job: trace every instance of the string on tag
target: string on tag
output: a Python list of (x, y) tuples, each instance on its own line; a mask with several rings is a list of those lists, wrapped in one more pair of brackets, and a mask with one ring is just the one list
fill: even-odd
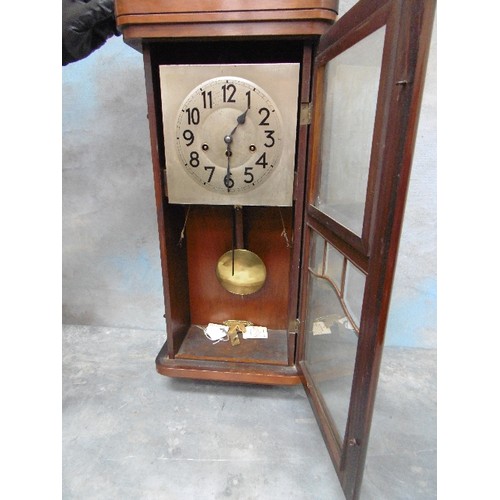
[(205, 327), (195, 325), (202, 330), (206, 338), (210, 340), (214, 345), (222, 341), (225, 342), (229, 341), (228, 332), (228, 327), (221, 325), (210, 323)]
[(291, 246), (288, 237), (281, 209), (282, 208), (278, 207), (282, 225), (283, 229), (281, 233), (281, 235), (285, 240), (287, 248), (290, 248)]
[(178, 246), (181, 247), (185, 236), (185, 231), (188, 219), (191, 206), (188, 206), (186, 213), (184, 224), (180, 234), (180, 237), (178, 242)]

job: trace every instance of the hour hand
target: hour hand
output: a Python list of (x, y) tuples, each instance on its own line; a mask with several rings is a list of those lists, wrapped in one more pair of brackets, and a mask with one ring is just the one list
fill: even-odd
[(246, 117), (247, 112), (248, 114), (249, 108), (246, 109), (244, 113), (243, 113), (237, 117), (237, 121), (238, 125), (243, 124), (245, 123)]
[(237, 124), (231, 132), (228, 137), (232, 137), (239, 125), (241, 125), (245, 123), (247, 112), (248, 114), (249, 108), (247, 108), (242, 114), (237, 117)]

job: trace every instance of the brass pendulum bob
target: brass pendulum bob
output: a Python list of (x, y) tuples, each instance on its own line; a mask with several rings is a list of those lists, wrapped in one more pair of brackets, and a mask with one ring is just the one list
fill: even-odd
[(233, 210), (233, 228), (232, 249), (222, 255), (219, 259), (216, 266), (216, 274), (219, 281), (224, 288), (231, 293), (244, 296), (254, 293), (261, 289), (265, 282), (266, 278), (266, 268), (264, 263), (258, 255), (244, 248), (243, 237), (243, 228), (242, 211), (241, 207), (235, 206)]

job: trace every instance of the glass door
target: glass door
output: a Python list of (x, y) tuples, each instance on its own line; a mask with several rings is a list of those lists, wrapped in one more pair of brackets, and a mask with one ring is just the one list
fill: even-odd
[(434, 0), (361, 0), (322, 37), (315, 60), (313, 105), (314, 109), (310, 140), (309, 175), (307, 193), (301, 290), (299, 364), (307, 391), (347, 498), (358, 498), (364, 467), (392, 284), (408, 183), (435, 6)]

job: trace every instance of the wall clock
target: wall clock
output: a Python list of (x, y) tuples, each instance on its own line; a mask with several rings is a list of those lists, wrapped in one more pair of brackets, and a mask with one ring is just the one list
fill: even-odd
[(227, 205), (292, 206), (295, 159), (295, 137), (297, 129), (297, 108), (299, 73), (299, 63), (277, 64), (229, 65), (163, 65), (159, 67), (162, 97), (162, 112), (166, 158), (167, 187), (169, 200), (173, 203)]
[[(205, 2), (116, 0), (117, 21), (126, 42), (143, 52), (165, 303), (167, 339), (156, 359), (156, 371), (167, 376), (230, 382), (270, 384), (304, 384), (347, 499), (359, 499), (399, 241), (435, 7), (435, 0), (361, 0), (336, 22), (337, 0), (254, 0), (209, 0)], [(239, 247), (257, 255), (266, 274), (249, 293), (237, 294), (216, 275), (221, 256), (233, 255)], [(225, 324), (232, 342), (212, 342), (203, 334), (215, 324), (215, 337), (221, 332), (217, 325)], [(266, 336), (243, 337), (253, 326), (267, 329)], [(232, 257), (222, 263), (232, 268)]]

